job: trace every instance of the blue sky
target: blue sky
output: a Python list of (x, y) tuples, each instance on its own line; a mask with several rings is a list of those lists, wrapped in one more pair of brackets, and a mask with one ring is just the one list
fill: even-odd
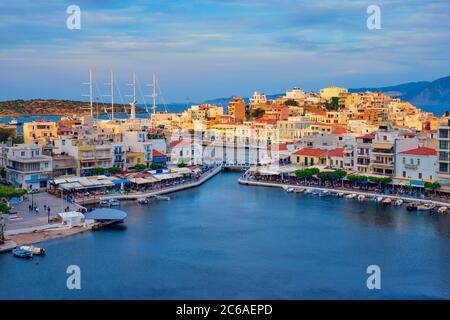
[[(165, 101), (172, 102), (201, 101), (205, 99), (235, 95), (248, 96), (255, 90), (276, 94), (296, 85), (308, 91), (331, 85), (358, 87), (390, 85), (408, 81), (431, 80), (450, 74), (450, 0), (392, 0), (388, 1), (336, 0), (313, 1), (291, 0), (152, 0), (148, 1), (88, 0), (17, 0), (0, 2), (0, 100), (23, 98), (53, 98), (82, 99), (81, 94), (88, 90), (80, 84), (86, 81), (88, 68), (93, 68), (96, 85), (96, 96), (108, 93), (105, 83), (111, 69), (115, 71), (123, 100), (127, 100), (132, 70), (136, 72), (143, 91), (150, 89), (144, 85), (151, 81), (151, 72), (156, 70)], [(382, 30), (369, 30), (366, 26), (366, 9), (372, 3), (381, 7)], [(81, 30), (66, 29), (67, 8), (71, 3), (81, 7)]]

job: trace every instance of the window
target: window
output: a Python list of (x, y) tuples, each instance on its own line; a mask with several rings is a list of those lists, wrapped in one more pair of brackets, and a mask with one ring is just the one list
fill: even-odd
[(418, 177), (419, 175), (419, 179), (422, 179), (422, 173), (419, 172)]
[(420, 159), (417, 159), (417, 165), (420, 165)]
[(404, 156), (402, 159), (403, 164), (406, 164), (406, 159)]

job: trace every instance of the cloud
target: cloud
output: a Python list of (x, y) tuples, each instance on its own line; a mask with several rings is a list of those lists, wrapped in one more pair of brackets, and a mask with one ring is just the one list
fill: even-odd
[[(7, 69), (13, 79), (0, 79), (0, 86), (8, 86), (8, 90), (0, 90), (0, 99), (19, 97), (32, 86), (40, 87), (36, 91), (51, 97), (52, 87), (65, 71), (72, 74), (74, 79), (83, 80), (87, 68), (94, 67), (100, 75), (113, 69), (125, 76), (133, 70), (142, 70), (148, 73), (153, 69), (157, 69), (170, 96), (165, 100), (179, 100), (186, 96), (202, 98), (218, 95), (247, 94), (258, 87), (270, 92), (287, 89), (279, 86), (295, 84), (311, 89), (334, 83), (354, 84), (359, 87), (401, 81), (411, 81), (431, 78), (450, 68), (450, 34), (450, 6), (448, 1), (394, 0), (379, 0), (382, 17), (382, 30), (371, 31), (366, 28), (367, 7), (373, 1), (357, 0), (330, 0), (316, 1), (294, 0), (178, 0), (128, 1), (110, 0), (104, 1), (76, 0), (82, 11), (82, 30), (69, 30), (65, 27), (66, 7), (74, 1), (43, 0), (38, 2), (31, 0), (17, 0), (0, 3), (0, 68)], [(57, 92), (72, 98), (79, 96), (79, 83), (74, 81)]]

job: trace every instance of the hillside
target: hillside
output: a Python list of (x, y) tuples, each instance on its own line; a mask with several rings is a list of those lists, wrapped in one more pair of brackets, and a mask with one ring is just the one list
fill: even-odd
[(408, 101), (414, 104), (431, 105), (446, 104), (450, 104), (450, 75), (430, 82), (426, 81), (416, 82), (412, 82), (393, 86), (374, 88), (362, 88), (350, 89), (350, 92), (372, 91), (383, 92), (389, 95), (397, 97), (405, 101)]
[[(79, 114), (83, 113), (83, 108), (87, 109), (89, 105), (87, 102), (69, 100), (37, 99), (32, 100), (22, 100), (0, 101), (0, 117), (15, 117), (37, 115), (67, 115), (76, 113)], [(94, 112), (98, 111), (104, 113), (105, 108), (110, 108), (110, 104), (94, 103)], [(116, 113), (125, 113), (125, 107), (128, 113), (129, 111), (129, 105), (116, 104), (114, 109)], [(137, 106), (136, 111), (138, 113), (145, 113), (145, 110)]]

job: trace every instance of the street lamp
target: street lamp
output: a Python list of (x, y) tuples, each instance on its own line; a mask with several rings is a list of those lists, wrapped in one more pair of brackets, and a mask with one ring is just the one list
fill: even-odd
[(32, 191), (32, 183), (31, 185), (30, 183), (29, 188), (31, 194), (32, 200), (31, 204), (31, 208), (34, 209), (34, 193)]

